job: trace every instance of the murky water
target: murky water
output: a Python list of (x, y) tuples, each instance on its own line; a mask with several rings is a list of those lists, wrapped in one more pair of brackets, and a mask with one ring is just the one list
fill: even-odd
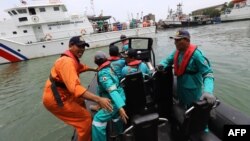
[[(54, 62), (58, 57), (57, 55), (49, 57), (31, 60), (30, 61), (10, 64), (0, 65), (0, 141), (69, 141), (73, 132), (72, 128), (57, 119), (43, 107), (41, 100), (43, 88), (45, 81), (48, 77), (50, 69)], [(194, 44), (199, 45), (199, 47), (205, 54), (209, 58), (214, 70), (215, 80), (215, 94), (222, 101), (233, 106), (248, 115), (250, 115), (250, 67), (250, 21), (245, 21), (243, 22), (237, 22), (220, 24), (189, 28), (191, 35), (191, 39)], [(169, 36), (175, 34), (176, 28), (163, 31), (159, 31), (154, 42), (154, 48), (156, 55), (157, 63), (168, 55), (175, 47), (173, 41), (168, 38)], [(93, 58), (94, 52), (98, 50), (108, 51), (107, 48), (98, 48), (100, 49), (87, 50), (83, 56), (81, 61), (94, 67)], [(94, 74), (90, 72), (81, 75), (81, 80), (83, 84), (87, 86), (91, 81)]]

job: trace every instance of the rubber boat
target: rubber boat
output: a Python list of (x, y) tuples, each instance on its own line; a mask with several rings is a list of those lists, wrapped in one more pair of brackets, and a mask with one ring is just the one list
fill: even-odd
[[(108, 122), (107, 133), (107, 141), (220, 141), (224, 140), (224, 125), (250, 125), (250, 117), (217, 99), (214, 105), (208, 105), (206, 101), (199, 101), (193, 104), (193, 106), (185, 110), (178, 104), (178, 99), (176, 96), (176, 79), (172, 72), (173, 68), (167, 68), (164, 73), (158, 72), (154, 72), (152, 76), (145, 79), (143, 79), (141, 72), (134, 73), (126, 76), (121, 82), (126, 94), (126, 111), (129, 116), (129, 123), (124, 128), (124, 132), (118, 134), (113, 130), (112, 121)], [(154, 71), (155, 63), (155, 56), (153, 48), (153, 38), (133, 37), (135, 38), (127, 38), (129, 41), (129, 48), (136, 49), (138, 54), (137, 58), (145, 62), (149, 67), (151, 71)], [(96, 75), (88, 88), (88, 89), (94, 93), (96, 92)], [(114, 45), (121, 47), (121, 40), (109, 44)], [(87, 106), (90, 111), (89, 107), (94, 102), (86, 101)], [(76, 141), (77, 139), (75, 131), (71, 140)], [(209, 129), (209, 132), (204, 131), (207, 125)], [(93, 110), (92, 113), (94, 115)]]

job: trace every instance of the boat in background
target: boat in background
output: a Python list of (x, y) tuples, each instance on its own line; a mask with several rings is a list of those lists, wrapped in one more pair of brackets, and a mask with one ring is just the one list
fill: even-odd
[(226, 9), (224, 14), (223, 14), (219, 17), (221, 17), (221, 22), (239, 21), (242, 20), (250, 20), (250, 0), (233, 0), (234, 6), (232, 9)]
[(182, 27), (182, 21), (184, 21), (188, 20), (188, 16), (184, 14), (183, 15), (182, 9), (182, 5), (180, 2), (177, 6), (176, 12), (171, 9), (167, 12), (169, 13), (167, 17), (164, 21), (164, 27), (168, 28), (171, 27)]
[(177, 6), (176, 12), (175, 12), (171, 9), (170, 8), (169, 13), (167, 17), (164, 21), (164, 23), (163, 27), (167, 28), (176, 27), (183, 27), (196, 26), (203, 25), (212, 24), (212, 20), (209, 16), (205, 15), (192, 15), (192, 16), (184, 14), (182, 11), (182, 6), (183, 6), (180, 2)]
[(90, 48), (100, 47), (109, 45), (111, 41), (112, 42), (118, 39), (123, 34), (127, 36), (139, 36), (154, 37), (156, 31), (156, 27), (154, 25), (146, 27), (139, 26), (139, 22), (137, 27), (131, 28), (127, 28), (126, 30), (118, 29), (116, 31), (110, 30), (111, 28), (104, 32), (95, 32), (94, 25), (89, 20), (87, 16), (83, 14), (69, 14), (65, 5), (57, 0), (46, 2), (38, 2), (30, 4), (22, 0), (21, 4), (17, 5), (12, 8), (4, 10), (10, 15), (10, 19), (5, 19), (2, 21), (0, 21), (0, 64), (10, 63), (14, 62), (23, 61), (35, 58), (43, 57), (52, 55), (61, 54), (64, 50), (68, 49), (68, 42), (71, 37), (80, 35), (83, 36), (84, 40), (90, 44)]

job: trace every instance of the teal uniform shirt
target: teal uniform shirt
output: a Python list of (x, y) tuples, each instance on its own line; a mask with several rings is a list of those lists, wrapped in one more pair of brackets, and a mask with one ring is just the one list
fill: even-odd
[(124, 46), (123, 44), (122, 51), (128, 51), (129, 49), (129, 48), (128, 44), (125, 44)]
[(105, 67), (100, 70), (97, 74), (98, 84), (97, 94), (102, 97), (105, 97), (110, 99), (113, 107), (113, 111), (109, 112), (103, 109), (99, 110), (95, 115), (93, 119), (92, 126), (92, 141), (106, 141), (107, 137), (106, 136), (106, 130), (107, 122), (113, 119), (114, 125), (117, 129), (115, 130), (119, 133), (118, 134), (122, 132), (123, 128), (123, 124), (120, 118), (119, 117), (119, 109), (123, 107), (125, 104), (125, 94), (123, 89), (119, 84), (119, 80), (118, 78), (110, 67)]
[[(214, 85), (214, 81), (213, 72), (211, 68), (208, 60), (207, 60), (199, 49), (196, 49), (191, 57), (186, 69), (183, 75), (177, 76), (177, 91), (178, 97), (181, 103), (186, 106), (189, 106), (194, 102), (199, 100), (203, 92), (207, 92), (208, 93), (213, 94)], [(174, 56), (176, 51), (173, 51), (170, 56), (160, 62), (160, 64), (164, 66), (164, 68), (168, 67), (173, 65), (174, 60)], [(180, 52), (178, 59), (178, 64), (180, 64), (183, 58), (184, 53)]]
[(98, 95), (111, 99), (113, 104), (119, 109), (125, 105), (125, 96), (123, 88), (119, 85), (119, 80), (118, 78), (110, 67), (105, 67), (99, 71), (97, 75), (98, 75), (99, 82), (98, 87)]
[(120, 59), (112, 61), (111, 59), (111, 64), (110, 64), (115, 73), (119, 79), (119, 82), (122, 78), (122, 70), (125, 65), (126, 61), (122, 58)]
[(136, 66), (130, 66), (126, 65), (122, 70), (122, 77), (124, 77), (128, 74), (135, 73), (133, 72), (141, 71), (143, 75), (143, 76), (148, 75), (150, 75), (150, 71), (146, 64), (143, 62), (142, 62)]

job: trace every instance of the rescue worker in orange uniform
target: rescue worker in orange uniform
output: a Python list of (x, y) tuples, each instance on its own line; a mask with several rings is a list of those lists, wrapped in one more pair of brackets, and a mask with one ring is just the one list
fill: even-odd
[(97, 102), (99, 106), (109, 111), (112, 111), (112, 107), (110, 99), (99, 97), (88, 91), (85, 87), (81, 85), (79, 77), (79, 73), (86, 71), (97, 71), (89, 67), (80, 63), (79, 59), (83, 54), (85, 50), (85, 46), (89, 47), (89, 44), (85, 42), (81, 36), (75, 36), (70, 39), (69, 44), (69, 50), (65, 51), (61, 56), (55, 63), (50, 72), (49, 78), (46, 82), (43, 94), (43, 103), (47, 110), (66, 123), (74, 127), (76, 130), (78, 137), (78, 141), (91, 141), (91, 129), (92, 119), (91, 114), (87, 110), (85, 106), (84, 99), (91, 100)]

